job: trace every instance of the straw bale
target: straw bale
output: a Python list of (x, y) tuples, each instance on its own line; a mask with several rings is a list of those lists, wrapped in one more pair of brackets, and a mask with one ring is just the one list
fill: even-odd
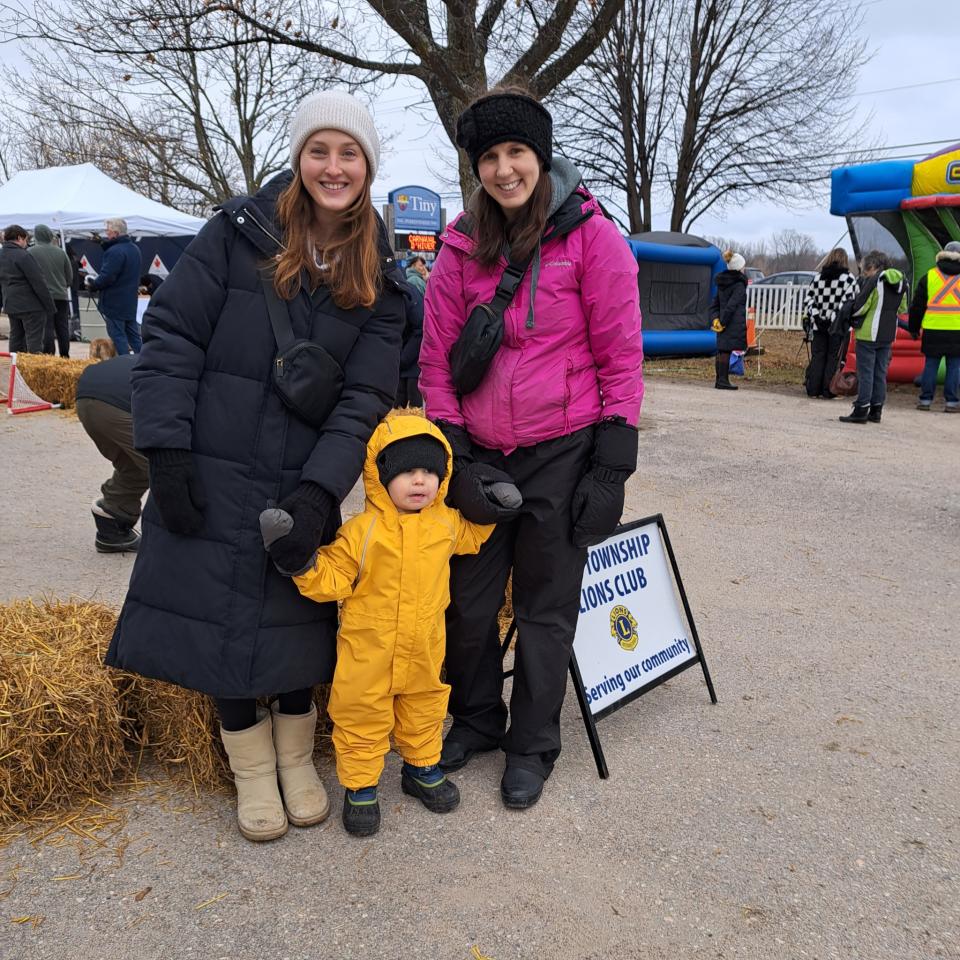
[(96, 603), (21, 600), (0, 606), (0, 823), (31, 818), (49, 810), (68, 807), (109, 789), (117, 776), (130, 767), (130, 756), (124, 747), (123, 722), (118, 694), (107, 672), (99, 664), (115, 622), (115, 612)]
[(77, 359), (41, 354), (18, 353), (17, 358), (18, 367), (29, 387), (43, 399), (51, 403), (59, 403), (65, 408), (75, 407), (77, 382), (84, 369), (92, 363), (97, 361), (84, 358)]

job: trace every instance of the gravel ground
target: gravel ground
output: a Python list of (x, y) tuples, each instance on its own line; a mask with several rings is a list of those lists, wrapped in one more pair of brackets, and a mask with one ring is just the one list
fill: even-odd
[[(497, 790), (501, 761), (486, 754), (455, 776), (464, 796), (460, 811), (441, 819), (400, 794), (398, 758), (391, 756), (383, 783), (384, 826), (378, 838), (362, 842), (347, 837), (337, 819), (264, 846), (239, 838), (229, 797), (142, 799), (131, 803), (125, 848), (87, 851), (17, 841), (0, 851), (0, 959), (9, 960), (194, 957), (308, 960), (361, 957), (448, 958), (796, 958), (894, 960), (960, 956), (960, 901), (957, 649), (958, 418), (915, 412), (907, 395), (895, 396), (880, 427), (837, 424), (847, 405), (743, 388), (735, 397), (700, 384), (651, 379), (644, 413), (640, 469), (630, 484), (626, 519), (662, 511), (668, 524), (721, 702), (712, 707), (698, 671), (689, 670), (599, 724), (612, 777), (598, 781), (572, 693), (563, 712), (565, 752), (539, 806), (521, 814), (502, 809)], [(89, 507), (106, 467), (71, 416), (48, 413), (0, 420), (3, 596), (78, 595), (120, 603), (132, 559), (96, 555)], [(339, 810), (340, 795), (329, 763), (321, 772)], [(9, 922), (27, 915), (45, 918), (39, 926)]]

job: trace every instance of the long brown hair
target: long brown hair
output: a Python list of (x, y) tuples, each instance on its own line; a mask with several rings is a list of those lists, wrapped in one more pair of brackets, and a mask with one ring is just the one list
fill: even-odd
[[(516, 260), (527, 259), (544, 233), (553, 195), (551, 178), (541, 163), (540, 176), (527, 202), (513, 221), (508, 221), (499, 205), (481, 185), (475, 190), (468, 203), (468, 209), (473, 221), (473, 234), (476, 245), (471, 257), (483, 264), (488, 265), (495, 263), (501, 255), (505, 242), (510, 244), (510, 256)], [(497, 86), (472, 102), (499, 94), (520, 95), (535, 99), (528, 89), (515, 85)]]
[(827, 266), (833, 265), (841, 268), (847, 272), (849, 269), (849, 263), (847, 251), (843, 248), (836, 247), (832, 249), (823, 259), (818, 266), (816, 270), (821, 271)]
[(370, 197), (371, 178), (368, 168), (361, 192), (352, 205), (340, 216), (338, 228), (323, 250), (324, 261), (328, 268), (322, 272), (315, 262), (312, 226), (314, 218), (312, 203), (298, 170), (277, 201), (276, 216), (284, 235), (284, 248), (276, 259), (274, 282), (278, 295), (287, 300), (293, 299), (301, 288), (301, 271), (307, 271), (312, 291), (323, 281), (329, 288), (334, 302), (342, 309), (352, 309), (358, 306), (371, 307), (377, 299), (380, 283), (380, 255), (378, 245), (378, 222)]

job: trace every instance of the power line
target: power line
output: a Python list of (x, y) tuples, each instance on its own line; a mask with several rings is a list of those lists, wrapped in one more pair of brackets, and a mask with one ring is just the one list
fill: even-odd
[(853, 96), (858, 97), (873, 95), (917, 88), (956, 82), (960, 81), (960, 77), (955, 77), (904, 85), (858, 93), (854, 93)]

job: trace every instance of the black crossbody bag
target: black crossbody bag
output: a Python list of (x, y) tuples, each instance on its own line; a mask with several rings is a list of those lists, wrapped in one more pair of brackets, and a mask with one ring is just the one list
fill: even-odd
[(272, 276), (266, 271), (261, 271), (263, 286), (271, 325), (278, 349), (273, 365), (272, 378), (273, 387), (285, 405), (303, 421), (317, 429), (322, 427), (339, 400), (344, 382), (344, 372), (337, 360), (322, 346), (310, 340), (295, 338), (287, 305), (281, 301), (275, 290)]
[(479, 386), (503, 340), (505, 311), (514, 297), (532, 259), (532, 255), (521, 262), (510, 261), (499, 282), (492, 301), (474, 306), (461, 332), (449, 353), (449, 363), (452, 381), (460, 395), (467, 395)]

